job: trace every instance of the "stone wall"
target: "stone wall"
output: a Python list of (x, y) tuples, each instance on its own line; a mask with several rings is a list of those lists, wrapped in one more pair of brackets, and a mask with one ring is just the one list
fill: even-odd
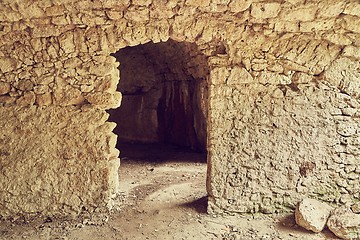
[[(0, 5), (0, 122), (3, 130), (0, 143), (0, 172), (8, 174), (2, 180), (0, 214), (5, 217), (37, 213), (66, 215), (103, 205), (110, 206), (117, 174), (115, 161), (116, 153), (110, 125), (104, 123), (105, 109), (118, 107), (122, 95), (116, 89), (119, 77), (116, 60), (111, 54), (122, 48), (152, 42), (166, 41), (170, 38), (176, 41), (194, 43), (207, 58), (209, 69), (208, 174), (209, 212), (271, 212), (288, 210), (303, 196), (313, 196), (335, 203), (348, 203), (359, 200), (359, 138), (360, 130), (359, 105), (360, 81), (359, 70), (360, 48), (360, 3), (355, 0), (290, 0), (285, 2), (253, 0), (209, 0), (129, 1), (99, 0), (15, 1), (5, 0)], [(69, 140), (65, 145), (56, 140), (52, 145), (48, 139)], [(65, 182), (70, 184), (76, 179), (78, 188), (65, 186)], [(65, 150), (74, 153), (69, 159), (63, 154)], [(79, 138), (70, 128), (84, 137)], [(52, 182), (53, 187), (44, 186)]]
[(0, 128), (2, 129), (0, 137), (0, 156), (1, 162), (0, 171), (1, 175), (0, 182), (1, 216), (15, 218), (25, 216), (35, 216), (39, 215), (62, 216), (66, 215), (75, 216), (85, 210), (91, 211), (108, 208), (117, 192), (118, 182), (117, 170), (119, 166), (119, 162), (117, 158), (118, 152), (114, 149), (117, 137), (110, 132), (115, 127), (113, 123), (106, 122), (108, 115), (103, 111), (89, 108), (48, 106), (49, 107), (34, 107), (9, 106), (0, 108)]

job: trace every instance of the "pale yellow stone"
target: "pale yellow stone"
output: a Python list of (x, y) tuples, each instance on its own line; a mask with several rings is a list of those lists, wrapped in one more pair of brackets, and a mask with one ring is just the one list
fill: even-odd
[(133, 0), (132, 3), (132, 4), (142, 6), (149, 6), (152, 2), (152, 0)]
[(52, 17), (52, 18), (51, 22), (55, 25), (66, 25), (70, 24), (70, 20), (69, 17), (68, 17), (61, 15), (60, 16), (56, 16)]
[(352, 2), (351, 2), (347, 4), (343, 12), (345, 14), (353, 15), (356, 16), (360, 17), (360, 2), (356, 1)]
[(62, 13), (66, 10), (64, 5), (53, 5), (51, 6), (46, 8), (45, 10), (45, 14), (48, 16), (54, 16), (61, 15), (61, 13)]
[(36, 104), (40, 106), (48, 106), (52, 104), (52, 94), (48, 92), (47, 93), (36, 95)]
[(298, 5), (302, 4), (307, 0), (285, 0), (285, 2), (291, 3), (293, 5)]
[(343, 56), (348, 57), (352, 57), (356, 59), (360, 59), (360, 47), (350, 46), (351, 45), (347, 46), (343, 49)]
[(115, 108), (119, 107), (121, 102), (121, 93), (119, 92), (117, 92), (113, 94), (105, 92), (97, 92), (93, 93), (90, 93), (85, 96), (85, 99), (90, 103), (93, 105), (102, 109), (106, 109)]
[(267, 68), (268, 71), (276, 72), (281, 73), (285, 72), (284, 71), (284, 69), (282, 65), (280, 64), (271, 64), (273, 65), (269, 65)]
[(285, 61), (281, 61), (282, 63), (283, 68), (284, 66), (285, 71), (296, 71), (308, 73), (311, 70), (305, 66), (299, 64), (293, 61), (287, 60), (283, 60)]
[(17, 63), (15, 59), (11, 58), (4, 57), (0, 57), (0, 68), (1, 72), (5, 73), (15, 70), (17, 66)]
[(335, 21), (334, 19), (329, 19), (331, 20), (326, 19), (328, 20), (313, 21), (309, 22), (301, 22), (300, 25), (300, 32), (309, 32), (309, 33), (317, 31), (324, 31), (332, 29), (334, 27)]
[(48, 85), (38, 84), (40, 85), (36, 85), (34, 88), (34, 93), (38, 95), (41, 94), (43, 94), (49, 92), (49, 87)]
[(315, 19), (316, 13), (318, 9), (315, 5), (307, 4), (309, 5), (302, 6), (292, 9), (285, 9), (285, 10), (281, 12), (280, 17), (281, 20), (289, 21), (291, 22), (304, 21), (311, 21)]
[[(102, 0), (102, 3), (105, 8), (114, 8), (112, 7), (117, 6), (119, 5), (119, 1), (117, 0)], [(120, 5), (124, 5), (126, 6), (130, 4), (130, 0), (122, 0), (120, 4)]]
[(134, 29), (132, 33), (132, 37), (131, 40), (135, 42), (140, 44), (144, 44), (150, 41), (150, 37), (149, 39), (146, 33), (146, 29), (145, 26), (139, 26), (138, 28)]
[(356, 33), (360, 33), (360, 18), (355, 16), (349, 15), (347, 15), (342, 18), (345, 20), (344, 28), (351, 31)]
[(360, 239), (360, 214), (356, 214), (354, 213), (349, 209), (344, 208), (340, 208), (333, 212), (327, 222), (327, 225), (330, 231), (332, 232), (338, 237), (342, 239), (349, 240), (353, 240)]
[(230, 2), (230, 0), (212, 0), (211, 2), (212, 4), (221, 5), (228, 5)]
[(279, 14), (281, 6), (280, 3), (253, 3), (252, 5), (251, 12), (251, 16), (252, 16), (258, 19), (274, 18), (275, 17)]
[(76, 49), (80, 52), (88, 52), (88, 48), (85, 41), (85, 34), (84, 30), (78, 29), (73, 32), (74, 36), (73, 39), (75, 46), (76, 44)]
[(150, 15), (149, 8), (145, 7), (141, 7), (133, 8), (135, 7), (132, 7), (128, 8), (124, 15), (125, 19), (132, 21), (139, 22), (148, 22), (150, 18)]
[(327, 1), (320, 1), (319, 8), (319, 10), (317, 14), (317, 18), (333, 18), (339, 16), (343, 11), (346, 3), (343, 1), (332, 1), (331, 3)]
[(355, 213), (360, 214), (360, 201), (359, 201), (351, 206), (351, 210)]
[(0, 95), (4, 95), (10, 92), (11, 87), (10, 83), (4, 82), (0, 82)]
[(298, 32), (299, 30), (299, 25), (300, 24), (291, 22), (283, 21), (275, 22), (275, 28), (274, 30), (278, 32)]
[(121, 11), (110, 10), (106, 11), (107, 16), (111, 19), (114, 20), (118, 20), (122, 18), (123, 16), (123, 12)]
[(73, 33), (69, 31), (69, 32), (62, 34), (59, 38), (59, 43), (62, 50), (66, 53), (71, 53), (75, 51), (76, 47), (74, 43), (74, 37)]
[(325, 35), (325, 39), (335, 44), (342, 45), (348, 45), (352, 44), (352, 40), (350, 38), (343, 34), (330, 33), (330, 34)]
[(36, 99), (36, 94), (35, 96), (34, 92), (25, 92), (23, 96), (22, 96), (16, 100), (16, 104), (20, 106), (25, 106), (32, 105), (34, 104)]
[(88, 93), (92, 91), (94, 88), (94, 86), (92, 85), (81, 85), (80, 87), (80, 91), (84, 93)]
[(36, 2), (34, 2), (30, 4), (22, 5), (20, 4), (18, 9), (21, 15), (26, 18), (40, 18), (44, 16), (44, 10), (40, 8)]
[(75, 68), (81, 66), (82, 62), (82, 60), (76, 57), (72, 58), (71, 58), (64, 61), (64, 68)]
[(89, 73), (94, 75), (102, 77), (104, 76), (112, 73), (112, 71), (118, 71), (116, 67), (116, 64), (102, 63), (104, 64), (91, 64), (89, 68)]
[(292, 77), (292, 82), (297, 83), (295, 84), (304, 83), (311, 83), (309, 82), (313, 81), (313, 77), (312, 75), (301, 72), (296, 72)]
[(239, 84), (250, 83), (254, 82), (254, 80), (252, 76), (246, 69), (239, 67), (236, 66), (231, 70), (230, 75), (227, 80), (226, 83), (229, 85)]
[(232, 0), (229, 4), (230, 11), (233, 12), (237, 13), (238, 12), (242, 12), (248, 9), (250, 6), (252, 2), (252, 0)]
[(302, 227), (308, 230), (315, 232), (321, 232), (326, 225), (326, 223), (332, 209), (332, 207), (325, 203), (320, 202), (315, 199), (306, 198), (301, 201), (297, 206), (295, 213), (295, 219), (297, 224)]
[(28, 91), (33, 90), (34, 84), (29, 80), (20, 80), (16, 85), (15, 87), (20, 90), (24, 91)]
[(210, 2), (210, 0), (186, 0), (185, 3), (185, 4), (189, 6), (200, 7), (204, 7), (209, 6)]
[(216, 85), (217, 84), (224, 84), (229, 76), (230, 74), (230, 73), (229, 69), (224, 67), (219, 67), (221, 68), (215, 68), (211, 70), (210, 75), (210, 79), (211, 83)]
[(262, 84), (271, 84), (275, 85), (282, 84), (289, 84), (291, 83), (291, 79), (288, 77), (282, 74), (276, 73), (274, 72), (262, 71), (256, 78), (257, 81)]
[(115, 91), (117, 87), (118, 79), (120, 78), (112, 77), (108, 75), (108, 76), (99, 79), (100, 83), (95, 89), (96, 91), (101, 92), (115, 92)]
[(33, 48), (36, 52), (41, 51), (43, 49), (43, 45), (41, 39), (39, 38), (35, 38), (31, 39), (31, 44)]
[(61, 106), (77, 105), (81, 105), (84, 101), (85, 100), (83, 96), (82, 95), (81, 91), (69, 85), (68, 85), (63, 88), (59, 88), (54, 91), (54, 103)]

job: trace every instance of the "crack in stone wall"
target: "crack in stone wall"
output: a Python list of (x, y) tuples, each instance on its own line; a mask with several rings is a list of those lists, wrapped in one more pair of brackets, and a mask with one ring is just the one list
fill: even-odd
[[(268, 212), (287, 211), (302, 196), (314, 196), (336, 204), (345, 204), (359, 200), (359, 115), (360, 3), (355, 0), (291, 0), (282, 2), (253, 0), (202, 0), (136, 1), (95, 0), (19, 1), (4, 0), (0, 6), (0, 120), (3, 131), (1, 137), (0, 171), (9, 177), (2, 179), (0, 214), (6, 217), (30, 213), (67, 215), (79, 212), (82, 206), (89, 209), (102, 203), (111, 205), (110, 197), (117, 174), (116, 167), (106, 167), (116, 155), (110, 126), (92, 135), (88, 128), (104, 125), (104, 120), (90, 120), (86, 125), (84, 119), (92, 119), (94, 115), (81, 115), (82, 110), (96, 114), (105, 114), (105, 109), (118, 107), (122, 96), (116, 89), (119, 77), (116, 60), (109, 55), (122, 48), (146, 43), (172, 40), (195, 43), (208, 60), (210, 71), (208, 131), (208, 178), (209, 212)], [(56, 128), (54, 120), (36, 121), (51, 117), (54, 111), (61, 113), (63, 123), (75, 127), (85, 137), (79, 142), (90, 145), (93, 136), (101, 141), (85, 149), (81, 144), (62, 145), (58, 142), (47, 149), (44, 134), (56, 139), (65, 137), (66, 130)], [(94, 171), (95, 175), (77, 179), (77, 188), (69, 188), (57, 183), (70, 178), (59, 173), (71, 166), (78, 171)], [(74, 151), (74, 161), (67, 164), (62, 152)], [(30, 188), (52, 181), (55, 188)], [(47, 166), (42, 170), (58, 174), (30, 175), (40, 169)], [(20, 195), (13, 195), (12, 185), (19, 194), (28, 194), (24, 201), (20, 201)], [(45, 151), (30, 147), (32, 142), (38, 142)], [(59, 200), (81, 195), (81, 201)], [(19, 148), (26, 149), (26, 158), (20, 157)], [(28, 168), (23, 168), (20, 158), (27, 159)], [(67, 139), (78, 139), (70, 131)], [(40, 131), (42, 121), (48, 127)], [(85, 124), (80, 125), (72, 120), (77, 119)], [(105, 148), (112, 148), (110, 156)]]

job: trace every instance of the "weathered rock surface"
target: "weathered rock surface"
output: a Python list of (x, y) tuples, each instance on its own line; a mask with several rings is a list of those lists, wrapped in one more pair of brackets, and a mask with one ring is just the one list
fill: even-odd
[[(116, 136), (111, 132), (115, 125), (106, 121), (108, 114), (101, 110), (80, 108), (76, 106), (61, 107), (57, 106), (40, 107), (34, 106), (28, 108), (14, 106), (0, 108), (0, 127), (1, 131), (0, 140), (0, 186), (8, 186), (0, 191), (1, 207), (0, 215), (6, 219), (13, 219), (24, 216), (25, 218), (41, 214), (49, 216), (75, 216), (82, 211), (93, 211), (97, 209), (104, 210), (111, 202), (113, 195), (117, 193), (118, 183), (118, 177), (117, 173), (119, 166), (118, 152), (114, 151)], [(20, 139), (13, 139), (14, 133), (19, 133)]]
[(341, 209), (336, 209), (331, 215), (327, 222), (327, 225), (330, 230), (331, 231), (338, 237), (342, 239), (349, 240), (359, 240), (360, 238), (360, 214), (353, 213), (350, 209), (344, 208), (339, 208)]
[(355, 213), (356, 213), (360, 214), (360, 202), (357, 202), (357, 203), (351, 206), (351, 210)]
[(327, 220), (331, 213), (332, 207), (327, 204), (314, 199), (306, 198), (301, 201), (297, 206), (295, 213), (295, 219), (297, 224), (305, 229), (310, 230), (317, 233), (322, 231), (326, 225)]
[[(360, 154), (360, 84), (359, 65), (360, 29), (359, 2), (355, 0), (272, 1), (238, 0), (195, 0), (143, 1), (88, 0), (14, 1), (7, 0), (0, 2), (0, 121), (6, 134), (0, 135), (0, 153), (1, 167), (8, 177), (0, 179), (0, 212), (7, 214), (18, 212), (25, 214), (35, 211), (41, 213), (57, 212), (70, 213), (65, 208), (78, 208), (79, 202), (94, 202), (92, 192), (108, 192), (109, 181), (101, 179), (89, 185), (86, 178), (76, 178), (77, 186), (91, 186), (89, 192), (59, 184), (64, 182), (60, 174), (39, 174), (35, 177), (37, 182), (29, 185), (27, 179), (18, 177), (48, 170), (57, 173), (69, 168), (58, 164), (68, 162), (61, 152), (75, 152), (77, 163), (97, 163), (102, 150), (107, 145), (104, 136), (86, 150), (72, 132), (62, 138), (69, 141), (67, 149), (59, 151), (62, 142), (57, 142), (46, 148), (46, 138), (39, 138), (37, 130), (42, 128), (39, 119), (53, 107), (62, 108), (61, 114), (68, 117), (62, 123), (72, 122), (73, 106), (102, 111), (119, 106), (121, 94), (115, 91), (119, 80), (118, 62), (109, 55), (125, 47), (170, 40), (194, 43), (206, 58), (211, 73), (203, 74), (209, 94), (207, 107), (207, 149), (209, 158), (208, 187), (210, 212), (270, 212), (292, 211), (299, 199), (306, 195), (316, 196), (323, 201), (351, 203), (360, 200), (360, 170), (358, 162)], [(118, 174), (111, 164), (87, 164), (73, 166), (73, 172), (107, 172), (111, 177)], [(96, 121), (88, 121), (81, 125), (73, 124), (88, 139), (87, 128), (94, 129), (100, 124)], [(65, 132), (60, 122), (59, 129), (49, 123), (46, 134), (57, 137)], [(26, 186), (41, 189), (21, 191), (27, 197), (22, 202), (12, 191)], [(68, 189), (72, 189), (75, 196), (81, 196), (81, 200), (67, 200)], [(195, 65), (184, 67), (198, 73), (203, 71), (204, 67)], [(24, 145), (25, 138), (30, 143), (35, 142), (44, 149)], [(46, 195), (53, 196), (39, 199), (38, 191), (46, 189)], [(26, 158), (20, 159), (16, 153), (26, 148)], [(18, 116), (8, 117), (9, 108), (13, 106)], [(38, 113), (21, 114), (33, 109), (33, 105), (39, 106)], [(96, 202), (109, 200), (104, 196), (98, 196)], [(56, 164), (47, 163), (46, 159), (57, 159)], [(41, 187), (52, 182), (54, 187)], [(45, 168), (38, 162), (43, 159)], [(27, 172), (22, 163), (28, 164)], [(101, 145), (94, 151), (95, 144)], [(104, 156), (104, 163), (110, 158)], [(7, 131), (10, 125), (13, 131)], [(54, 158), (54, 150), (58, 155)]]

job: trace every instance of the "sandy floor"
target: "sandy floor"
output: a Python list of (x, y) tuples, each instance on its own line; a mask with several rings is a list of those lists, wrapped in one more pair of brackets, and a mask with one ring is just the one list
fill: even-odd
[(239, 239), (243, 240), (254, 239), (266, 240), (271, 239), (298, 239), (311, 240), (338, 239), (328, 231), (318, 234), (311, 233), (300, 228), (296, 225), (292, 214), (278, 215), (264, 215), (210, 216), (206, 214), (206, 190), (205, 186), (206, 172), (206, 165), (204, 156), (200, 154), (173, 147), (169, 148), (161, 145), (143, 145), (136, 147), (129, 145), (122, 145), (120, 178), (121, 191), (117, 200), (119, 205), (118, 209), (109, 216), (101, 214), (94, 214), (90, 216), (81, 216), (77, 221), (63, 221), (50, 219), (29, 223), (15, 224), (0, 222), (0, 239), (81, 239), (85, 240), (92, 239), (155, 239), (159, 240), (172, 239)]

